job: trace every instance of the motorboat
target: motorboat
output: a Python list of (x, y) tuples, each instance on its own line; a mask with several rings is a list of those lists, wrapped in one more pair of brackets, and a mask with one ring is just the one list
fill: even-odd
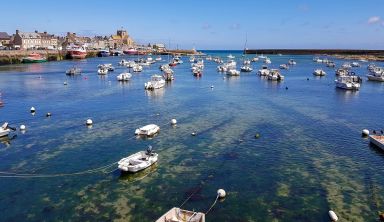
[(264, 63), (267, 64), (271, 64), (271, 62), (270, 58), (265, 58)]
[(109, 57), (110, 55), (110, 54), (109, 50), (100, 50), (99, 52), (98, 50), (97, 56), (100, 57)]
[(297, 64), (296, 61), (292, 60), (294, 59), (289, 59), (288, 64), (289, 65), (296, 65)]
[(270, 71), (266, 65), (263, 65), (261, 69), (259, 71), (258, 69), (258, 74), (261, 76), (267, 76), (268, 75)]
[(154, 222), (205, 222), (205, 215), (204, 213), (191, 211), (186, 210), (175, 207), (174, 207), (171, 209), (163, 215), (158, 219)]
[(113, 68), (112, 64), (108, 63), (110, 64), (100, 64), (99, 63), (98, 68), (103, 68), (108, 70), (109, 71), (114, 71), (114, 66)]
[(137, 64), (136, 64), (132, 67), (132, 71), (135, 72), (140, 72), (144, 69), (143, 68), (141, 65)]
[(374, 134), (369, 135), (369, 139), (370, 143), (374, 144), (375, 145), (384, 151), (384, 137), (383, 132), (381, 129), (381, 134), (376, 133), (375, 129), (374, 132), (373, 130)]
[(241, 72), (251, 72), (254, 70), (248, 65), (244, 65), (246, 66), (242, 66), (240, 69)]
[(337, 65), (332, 61), (329, 61), (326, 65), (328, 67), (333, 68)]
[(202, 75), (202, 69), (198, 68), (197, 68), (193, 70), (192, 71), (193, 75), (196, 77), (201, 77)]
[(72, 67), (74, 68), (70, 68), (70, 69), (66, 71), (66, 75), (76, 75), (81, 74), (81, 69), (76, 67)]
[(266, 76), (268, 76), (268, 80), (276, 81), (280, 81), (284, 80), (284, 76), (280, 74), (282, 73), (278, 72), (280, 71), (276, 69), (271, 69), (268, 75)]
[(278, 67), (281, 69), (289, 69), (289, 66), (286, 64), (282, 64)]
[(380, 72), (373, 72), (367, 75), (368, 80), (375, 81), (384, 82), (384, 72), (378, 73)]
[(360, 86), (360, 77), (351, 75), (347, 75), (345, 76), (338, 76), (336, 80), (335, 81), (336, 87), (338, 88), (350, 90), (359, 90)]
[(316, 69), (315, 71), (314, 69), (313, 75), (318, 76), (325, 76), (326, 74), (326, 72), (321, 69)]
[(230, 54), (226, 57), (229, 59), (234, 59), (236, 57), (234, 56), (231, 54)]
[(343, 68), (340, 68), (336, 70), (335, 73), (337, 76), (341, 76), (348, 75), (349, 71), (348, 70)]
[(150, 145), (147, 150), (148, 151), (140, 151), (136, 153), (122, 159), (118, 162), (118, 167), (121, 171), (134, 173), (145, 169), (152, 165), (158, 161), (158, 154), (152, 151), (152, 147)]
[(108, 74), (108, 69), (104, 67), (100, 67), (102, 68), (99, 68), (97, 72), (98, 72), (99, 75), (104, 75)]
[(161, 56), (159, 56), (155, 58), (155, 61), (161, 61), (162, 60)]
[(135, 130), (135, 135), (152, 136), (156, 134), (160, 131), (160, 127), (154, 124), (150, 124), (145, 126), (144, 126)]
[(226, 65), (219, 65), (221, 66), (217, 66), (217, 71), (220, 72), (226, 72), (228, 69)]
[(37, 53), (32, 53), (27, 57), (23, 58), (22, 61), (24, 63), (40, 63), (45, 62), (47, 61), (46, 57), (43, 56)]
[(128, 72), (123, 72), (125, 73), (122, 73), (118, 75), (116, 76), (118, 77), (116, 77), (118, 81), (129, 81), (131, 79), (132, 75), (132, 74)]
[(243, 61), (243, 65), (250, 65), (251, 63), (252, 62), (248, 59), (247, 59)]
[(253, 57), (255, 58), (251, 58), (253, 59), (250, 61), (255, 62), (259, 61), (259, 58), (257, 57)]
[(351, 65), (351, 67), (360, 67), (360, 64), (357, 62), (353, 62), (349, 65)]
[(9, 126), (8, 122), (5, 122), (0, 128), (0, 137), (4, 137), (9, 135), (10, 131), (13, 130), (13, 131), (17, 129), (14, 128)]
[(227, 70), (226, 73), (227, 75), (232, 76), (239, 76), (240, 75), (240, 71), (239, 71), (235, 69), (231, 68)]
[(145, 89), (150, 90), (156, 89), (164, 87), (165, 83), (165, 79), (160, 75), (154, 75), (152, 76), (150, 81), (144, 84), (145, 85)]
[(342, 66), (342, 68), (348, 69), (352, 68), (351, 64), (349, 63), (344, 63)]

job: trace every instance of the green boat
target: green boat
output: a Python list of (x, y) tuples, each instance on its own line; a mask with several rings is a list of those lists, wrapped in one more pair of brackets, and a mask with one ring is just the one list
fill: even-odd
[(39, 63), (46, 62), (47, 60), (46, 58), (37, 53), (32, 53), (27, 57), (23, 58), (22, 62), (25, 63)]

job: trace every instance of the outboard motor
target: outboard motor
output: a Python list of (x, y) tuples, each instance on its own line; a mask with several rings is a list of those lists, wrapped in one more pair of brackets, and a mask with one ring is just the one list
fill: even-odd
[(153, 149), (151, 145), (149, 145), (146, 151), (146, 155), (150, 156), (152, 153)]

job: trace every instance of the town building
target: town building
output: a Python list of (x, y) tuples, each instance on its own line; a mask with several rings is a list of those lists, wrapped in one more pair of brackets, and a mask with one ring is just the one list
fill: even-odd
[(125, 47), (132, 47), (136, 44), (135, 43), (131, 37), (128, 34), (126, 30), (117, 30), (116, 35), (111, 35), (109, 39), (109, 47), (115, 49), (121, 49)]
[(85, 37), (77, 36), (76, 33), (67, 32), (67, 34), (63, 43), (62, 42), (62, 46), (64, 49), (69, 46), (75, 45), (79, 45), (84, 46), (87, 48), (90, 46), (91, 46), (92, 41), (90, 37)]
[(9, 33), (5, 32), (0, 32), (0, 46), (9, 46), (11, 42), (11, 36), (7, 34)]
[(32, 32), (21, 32), (17, 29), (13, 41), (13, 45), (15, 48), (26, 49), (56, 49), (58, 45), (58, 38), (53, 35), (46, 32), (40, 33), (38, 31)]

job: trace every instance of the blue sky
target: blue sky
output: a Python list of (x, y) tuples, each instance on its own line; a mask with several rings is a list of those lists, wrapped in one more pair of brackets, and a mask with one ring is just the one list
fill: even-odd
[(359, 1), (343, 0), (322, 0), (318, 1), (310, 0), (252, 0), (231, 1), (221, 0), (195, 0), (191, 1), (159, 0), (131, 1), (118, 0), (110, 1), (83, 1), (79, 0), (53, 1), (34, 0), (22, 2), (18, 1), (4, 1), (2, 4), (0, 30), (13, 34), (16, 29), (24, 31), (32, 31), (36, 30), (63, 35), (68, 31), (88, 36), (99, 35), (109, 35), (116, 32), (118, 28), (123, 27), (139, 43), (157, 42), (170, 43), (171, 48), (190, 48), (194, 46), (198, 49), (243, 49), (247, 36), (247, 48), (341, 48), (384, 49), (384, 0), (363, 0)]

